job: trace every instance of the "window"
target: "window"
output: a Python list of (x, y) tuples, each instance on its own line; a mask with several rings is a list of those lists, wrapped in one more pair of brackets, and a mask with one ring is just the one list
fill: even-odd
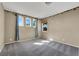
[(25, 20), (26, 26), (31, 26), (31, 18), (27, 17), (26, 18)]
[(43, 23), (42, 26), (42, 31), (47, 31), (47, 23)]
[(24, 16), (18, 15), (18, 25), (20, 26), (24, 26), (23, 17)]
[(36, 28), (36, 19), (33, 19), (32, 22), (32, 27), (35, 28)]
[(31, 17), (25, 16), (27, 17), (20, 15), (17, 16), (18, 22), (18, 26), (31, 27), (36, 28), (36, 20), (38, 20), (34, 18), (32, 19)]

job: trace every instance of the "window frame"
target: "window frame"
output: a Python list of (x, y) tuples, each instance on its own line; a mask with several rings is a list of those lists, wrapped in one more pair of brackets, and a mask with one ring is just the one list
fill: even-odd
[[(17, 14), (17, 17), (18, 27), (23, 27), (28, 28), (26, 27), (33, 28), (35, 27), (36, 29), (36, 24), (38, 23), (35, 23), (35, 26), (32, 26), (33, 19), (35, 19), (36, 22), (37, 20), (37, 18), (33, 17), (20, 14)], [(19, 23), (19, 16), (23, 17), (22, 18), (22, 24), (24, 25), (20, 26)], [(26, 22), (26, 18), (30, 18), (30, 25), (27, 25)]]
[[(31, 23), (32, 28), (36, 28), (36, 18), (32, 18), (32, 25)], [(35, 20), (35, 25), (33, 27), (33, 23)]]
[[(31, 27), (31, 17), (26, 16), (25, 19), (25, 27)], [(26, 18), (30, 18), (30, 25), (27, 25), (26, 22)]]
[[(20, 15), (18, 15), (17, 17), (18, 23), (19, 28), (20, 27), (24, 27), (25, 25), (24, 20), (24, 16)], [(18, 17), (21, 16), (22, 18), (22, 22), (23, 26), (20, 26), (19, 23)]]
[(47, 30), (45, 31), (43, 29), (44, 24), (43, 22), (42, 25), (42, 32), (46, 32), (48, 31), (48, 23), (46, 21), (45, 23), (47, 23)]

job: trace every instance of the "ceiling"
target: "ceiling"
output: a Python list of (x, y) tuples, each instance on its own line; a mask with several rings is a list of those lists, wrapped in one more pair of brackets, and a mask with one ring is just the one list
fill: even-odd
[(54, 15), (58, 13), (61, 13), (62, 12), (73, 8), (79, 6), (79, 3), (77, 2), (58, 2), (46, 3), (45, 5), (45, 2), (4, 2), (3, 5), (4, 9), (9, 11), (16, 12), (22, 14), (31, 16), (39, 18), (39, 19), (47, 17)]

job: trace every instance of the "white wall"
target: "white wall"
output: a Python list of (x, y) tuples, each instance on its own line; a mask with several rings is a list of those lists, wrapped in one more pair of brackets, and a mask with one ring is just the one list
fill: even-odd
[(47, 18), (46, 18), (48, 21), (48, 29), (47, 34), (43, 32), (43, 34), (42, 32), (44, 39), (46, 37), (48, 39), (53, 39), (55, 41), (63, 43), (69, 45), (77, 47), (79, 47), (79, 8), (75, 9), (77, 10), (73, 10), (59, 14), (58, 15)]
[(16, 30), (15, 32), (16, 28), (15, 30), (16, 26), (16, 18), (15, 14), (11, 12), (6, 12), (5, 10), (5, 43), (10, 43), (15, 41), (15, 34)]
[(35, 37), (35, 29), (33, 28), (27, 27), (23, 26), (25, 27), (19, 27), (19, 40), (22, 40), (20, 41), (25, 40), (27, 40), (25, 41), (32, 39), (36, 38)]
[(0, 51), (1, 51), (4, 45), (4, 12), (1, 2), (0, 4)]
[(38, 30), (38, 38), (41, 38), (41, 34), (42, 28), (41, 22), (42, 21), (38, 20), (38, 27), (37, 25), (38, 29), (37, 32)]

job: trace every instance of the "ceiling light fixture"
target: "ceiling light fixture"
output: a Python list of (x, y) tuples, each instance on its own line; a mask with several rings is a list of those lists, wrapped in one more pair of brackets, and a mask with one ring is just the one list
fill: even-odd
[(46, 5), (49, 5), (53, 2), (45, 2)]

